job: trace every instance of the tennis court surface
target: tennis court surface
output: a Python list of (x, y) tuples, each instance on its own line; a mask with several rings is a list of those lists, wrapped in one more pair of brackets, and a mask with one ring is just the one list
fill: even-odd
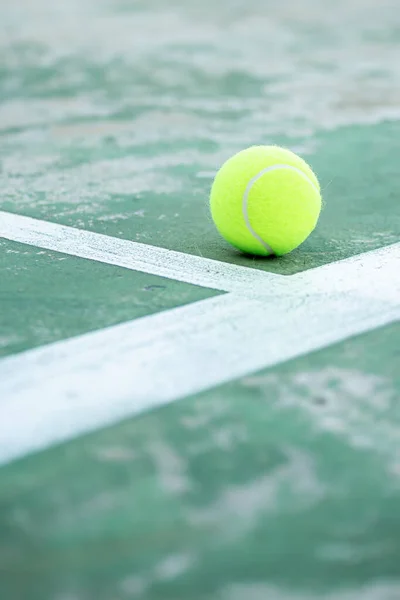
[[(175, 0), (87, 0), (64, 2), (17, 0), (0, 5), (0, 446), (0, 600), (400, 600), (400, 59), (400, 15), (396, 0), (301, 1), (297, 3)], [(294, 150), (308, 161), (321, 181), (324, 205), (317, 229), (301, 247), (282, 258), (254, 258), (238, 253), (219, 236), (209, 215), (208, 198), (215, 172), (230, 155), (253, 144), (278, 144)]]

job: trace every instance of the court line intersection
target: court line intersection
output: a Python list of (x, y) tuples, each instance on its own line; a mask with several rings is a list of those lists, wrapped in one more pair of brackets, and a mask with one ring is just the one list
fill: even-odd
[(0, 237), (33, 246), (182, 281), (226, 292), (218, 296), (4, 358), (0, 362), (0, 463), (5, 463), (57, 443), (251, 373), (325, 347), (400, 319), (400, 243), (290, 276), (283, 276), (163, 249), (0, 211)]

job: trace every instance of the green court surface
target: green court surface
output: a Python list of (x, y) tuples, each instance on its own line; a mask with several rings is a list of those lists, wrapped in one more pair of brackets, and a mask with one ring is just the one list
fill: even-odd
[[(400, 14), (396, 0), (275, 1), (115, 0), (61, 2), (18, 0), (0, 5), (0, 476), (0, 600), (398, 600), (400, 596)], [(208, 197), (213, 177), (224, 160), (247, 145), (274, 143), (286, 146), (304, 156), (321, 180), (324, 204), (318, 228), (300, 248), (282, 258), (258, 259), (239, 254), (220, 238), (209, 216)]]

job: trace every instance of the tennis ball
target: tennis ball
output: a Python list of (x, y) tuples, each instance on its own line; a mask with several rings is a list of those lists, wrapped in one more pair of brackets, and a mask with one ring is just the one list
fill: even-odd
[(217, 174), (212, 186), (210, 200), (211, 215), (220, 234), (232, 245), (244, 252), (256, 255), (284, 255), (299, 246), (315, 228), (321, 209), (321, 200), (320, 187), (316, 176), (304, 160), (289, 150), (275, 146), (253, 146), (238, 153), (225, 162)]

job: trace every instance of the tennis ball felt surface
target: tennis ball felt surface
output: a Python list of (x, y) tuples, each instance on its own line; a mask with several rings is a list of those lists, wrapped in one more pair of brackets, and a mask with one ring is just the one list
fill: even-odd
[(289, 150), (275, 146), (253, 146), (238, 153), (225, 162), (217, 174), (212, 187), (210, 201), (211, 214), (218, 231), (232, 245), (244, 252), (256, 255), (283, 255), (295, 249), (306, 239), (316, 226), (321, 208), (320, 186), (314, 173), (304, 160)]

